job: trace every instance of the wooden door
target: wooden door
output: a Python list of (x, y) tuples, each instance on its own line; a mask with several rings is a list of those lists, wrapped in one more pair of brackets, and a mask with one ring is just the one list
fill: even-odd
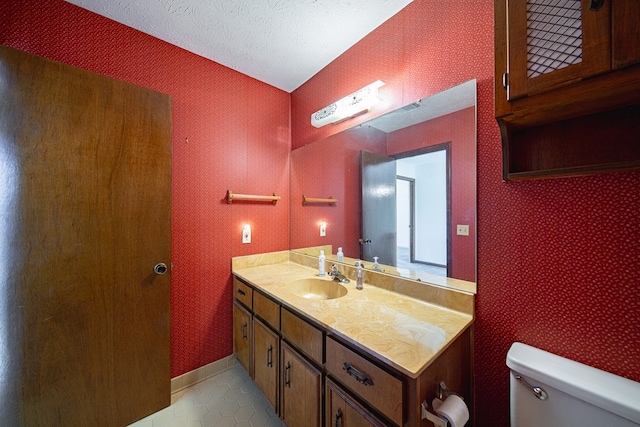
[(283, 342), (281, 349), (282, 353), (281, 408), (281, 417), (288, 427), (320, 427), (321, 423), (322, 375), (319, 371), (307, 362), (294, 350)]
[(253, 332), (254, 344), (254, 360), (253, 364), (254, 370), (254, 378), (255, 382), (278, 414), (278, 398), (279, 348), (279, 337), (259, 320), (254, 317), (254, 328)]
[(44, 426), (123, 426), (170, 404), (170, 272), (160, 276), (154, 272), (154, 264), (170, 264), (171, 154), (171, 99), (166, 95), (2, 46), (0, 46), (0, 232), (2, 255), (0, 259), (1, 327), (0, 411), (3, 425)]
[(361, 197), (362, 219), (361, 256), (363, 260), (373, 261), (375, 255), (381, 264), (395, 266), (397, 261), (396, 218), (396, 168), (395, 159), (373, 153), (361, 151)]

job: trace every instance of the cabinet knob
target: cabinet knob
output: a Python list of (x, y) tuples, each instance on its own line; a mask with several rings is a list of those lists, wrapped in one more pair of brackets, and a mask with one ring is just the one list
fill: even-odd
[(166, 264), (162, 263), (159, 263), (154, 266), (154, 272), (159, 275), (165, 274), (166, 273), (168, 269)]
[(591, 0), (590, 3), (590, 10), (593, 11), (597, 11), (603, 6), (604, 2), (604, 0)]

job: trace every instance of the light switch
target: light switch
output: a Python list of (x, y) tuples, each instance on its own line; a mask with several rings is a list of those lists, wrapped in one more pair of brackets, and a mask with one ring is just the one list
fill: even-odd
[(470, 235), (469, 234), (469, 225), (459, 225), (461, 224), (457, 225), (457, 235), (466, 236)]
[(243, 227), (242, 236), (242, 243), (244, 244), (251, 243), (251, 227), (249, 224), (245, 224)]
[(326, 235), (326, 223), (320, 223), (319, 232), (320, 230), (320, 235), (321, 237), (325, 237)]

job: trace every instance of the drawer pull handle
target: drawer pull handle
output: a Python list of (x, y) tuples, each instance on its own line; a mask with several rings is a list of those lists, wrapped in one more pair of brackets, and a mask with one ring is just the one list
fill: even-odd
[(343, 369), (345, 371), (351, 376), (355, 378), (358, 382), (366, 386), (373, 386), (374, 384), (372, 380), (364, 374), (352, 366), (348, 362), (344, 362)]
[(273, 349), (272, 345), (269, 345), (267, 352), (267, 365), (268, 367), (272, 367), (273, 366), (272, 355)]
[(290, 375), (290, 371), (291, 367), (290, 362), (287, 362), (287, 364), (285, 368), (285, 386), (288, 386), (286, 387), (291, 388)]
[(237, 293), (243, 296), (247, 295), (246, 294), (245, 291), (241, 289), (237, 289)]
[(248, 338), (247, 332), (248, 328), (248, 324), (247, 323), (243, 323), (242, 326), (242, 338), (245, 340), (249, 339)]
[(336, 413), (335, 420), (335, 427), (341, 427), (342, 425), (342, 416), (343, 416), (341, 408), (338, 408)]

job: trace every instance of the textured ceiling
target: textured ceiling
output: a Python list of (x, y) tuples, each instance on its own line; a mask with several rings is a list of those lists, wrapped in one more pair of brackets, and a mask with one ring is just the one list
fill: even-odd
[(71, 3), (156, 37), (286, 91), (290, 93), (370, 32), (409, 4), (413, 0), (66, 0)]

